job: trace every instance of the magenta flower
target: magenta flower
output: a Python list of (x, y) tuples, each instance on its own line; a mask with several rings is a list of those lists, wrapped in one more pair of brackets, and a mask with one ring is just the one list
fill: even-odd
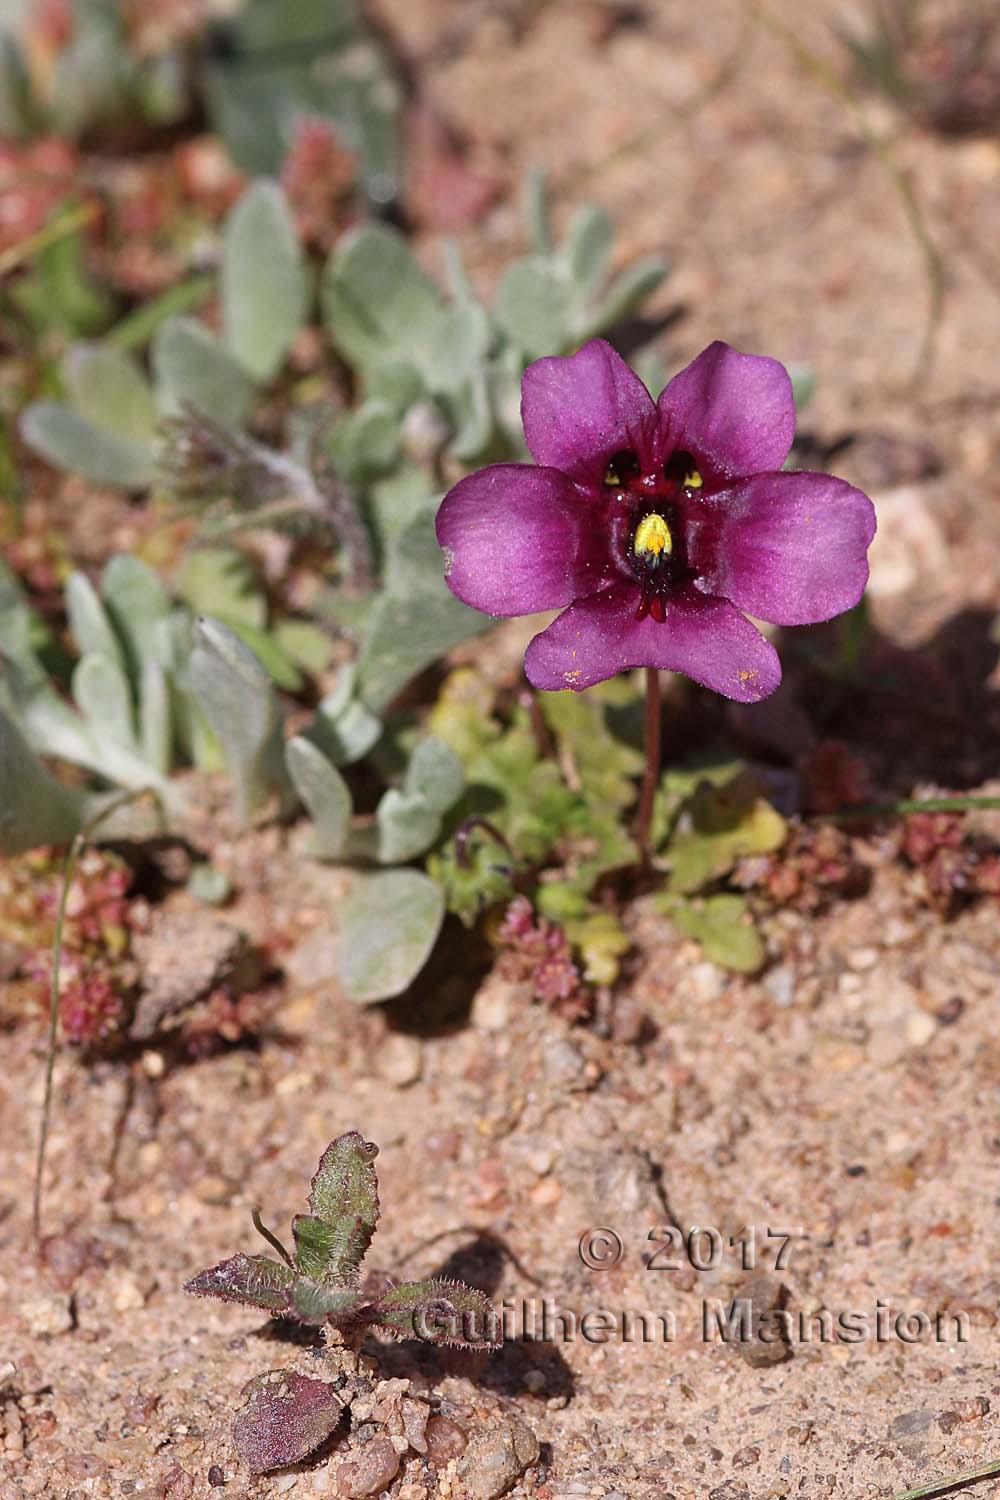
[(868, 578), (867, 550), (875, 533), (874, 507), (864, 494), (830, 475), (780, 471), (794, 439), (795, 412), (790, 378), (781, 363), (714, 343), (671, 381), (655, 403), (638, 377), (606, 342), (594, 339), (573, 356), (540, 359), (527, 369), (522, 383), (522, 422), (535, 465), (499, 464), (463, 478), (446, 496), (436, 518), (448, 586), (459, 599), (485, 613), (509, 617), (562, 607), (564, 613), (531, 641), (525, 657), (526, 676), (537, 689), (584, 689), (623, 670), (641, 666), (677, 671), (734, 700), (755, 702), (773, 692), (782, 678), (778, 654), (741, 611), (780, 625), (804, 625), (829, 619), (858, 603)]

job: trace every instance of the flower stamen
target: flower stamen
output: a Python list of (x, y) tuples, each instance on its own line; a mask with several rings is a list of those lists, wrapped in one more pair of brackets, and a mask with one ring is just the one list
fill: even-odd
[(669, 556), (673, 550), (673, 541), (669, 527), (662, 516), (655, 512), (647, 515), (641, 520), (636, 530), (633, 545), (636, 556), (648, 562), (649, 565), (656, 566), (662, 556)]

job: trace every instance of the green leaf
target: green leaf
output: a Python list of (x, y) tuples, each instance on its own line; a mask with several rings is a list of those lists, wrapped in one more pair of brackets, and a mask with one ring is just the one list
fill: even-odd
[(413, 752), (404, 777), (403, 792), (408, 797), (421, 797), (433, 811), (442, 814), (450, 810), (458, 800), (464, 790), (465, 780), (462, 763), (449, 745), (433, 736), (426, 736), (419, 741)]
[(329, 448), (337, 469), (351, 484), (363, 484), (392, 471), (400, 457), (400, 428), (397, 414), (386, 401), (370, 398), (359, 407), (345, 412), (338, 420), (330, 436)]
[(427, 338), (418, 355), (419, 363), (431, 391), (440, 394), (457, 394), (473, 379), (480, 364), (487, 354), (491, 339), (490, 321), (485, 309), (475, 302), (468, 302), (442, 311), (428, 332)]
[(621, 965), (620, 961), (633, 945), (619, 918), (610, 911), (595, 911), (577, 920), (568, 921), (565, 925), (567, 936), (583, 960), (583, 977), (590, 984), (609, 987), (619, 979)]
[(20, 430), (27, 444), (55, 467), (79, 474), (97, 484), (109, 484), (132, 490), (146, 488), (156, 476), (152, 446), (116, 437), (89, 421), (69, 406), (50, 401), (39, 401), (28, 406), (20, 419)]
[(595, 295), (605, 279), (609, 265), (614, 232), (611, 218), (603, 206), (583, 205), (575, 213), (570, 223), (565, 242), (560, 252), (572, 280), (579, 288), (585, 298)]
[[(9, 294), (17, 309), (36, 331), (53, 330), (65, 336), (85, 337), (98, 333), (108, 325), (115, 313), (115, 302), (106, 289), (98, 284), (88, 270), (86, 242), (83, 234), (78, 231), (61, 235), (39, 251), (27, 273), (16, 280), (10, 288)], [(0, 72), (0, 118), (4, 112), (5, 80)], [(64, 204), (67, 217), (72, 213), (72, 205)], [(6, 39), (0, 32), (0, 49)], [(0, 134), (7, 133), (0, 123)]]
[(289, 1295), (288, 1315), (296, 1318), (301, 1322), (318, 1326), (325, 1322), (336, 1324), (349, 1321), (368, 1306), (368, 1299), (360, 1291), (335, 1287), (317, 1282), (304, 1275), (298, 1275), (292, 1285)]
[(669, 272), (669, 263), (664, 257), (652, 256), (637, 261), (624, 269), (612, 283), (597, 308), (576, 331), (576, 339), (583, 340), (612, 329), (630, 317), (661, 284)]
[(378, 1323), (401, 1337), (415, 1337), (429, 1343), (474, 1348), (493, 1348), (501, 1342), (500, 1319), (489, 1298), (479, 1289), (450, 1281), (433, 1279), (425, 1281), (404, 1283), (393, 1288), (381, 1297), (377, 1305)]
[(656, 903), (659, 909), (664, 910), (679, 930), (700, 943), (707, 959), (740, 973), (754, 973), (761, 967), (765, 956), (765, 948), (760, 933), (752, 921), (744, 898), (734, 894), (719, 893), (695, 902), (661, 901)]
[(191, 551), (183, 560), (174, 578), (174, 587), (180, 597), (196, 613), (220, 618), (235, 628), (237, 623), (261, 630), (267, 623), (267, 602), (255, 568), (249, 557), (237, 548), (218, 546), (204, 546)]
[(184, 1290), (193, 1295), (216, 1298), (228, 1302), (237, 1302), (271, 1311), (284, 1310), (295, 1273), (289, 1267), (262, 1255), (248, 1256), (241, 1253), (200, 1273), (185, 1284)]
[(223, 617), (223, 622), (229, 625), (251, 650), (266, 670), (276, 686), (290, 693), (300, 692), (305, 685), (305, 678), (283, 648), (274, 633), (256, 628), (238, 619), (232, 620)]
[(286, 618), (276, 621), (271, 630), (271, 636), (279, 650), (295, 665), (310, 676), (315, 676), (323, 672), (330, 663), (333, 652), (333, 642), (329, 633), (310, 621), (296, 618)]
[(493, 309), (495, 321), (506, 336), (529, 357), (533, 358), (560, 352), (569, 346), (573, 333), (573, 311), (576, 294), (572, 285), (554, 269), (549, 260), (535, 256), (516, 262), (507, 268), (500, 281)]
[(122, 647), (101, 600), (86, 574), (76, 570), (67, 579), (64, 598), (71, 631), (81, 654), (96, 653), (124, 667), (125, 663)]
[(99, 734), (132, 751), (137, 751), (130, 687), (122, 667), (113, 660), (100, 654), (87, 654), (80, 659), (73, 673), (72, 690), (74, 701)]
[(213, 619), (200, 619), (194, 627), (190, 669), (191, 686), (204, 715), (223, 746), (235, 780), (238, 816), (245, 825), (262, 805), (272, 787), (283, 782), (280, 737), (282, 715), (269, 676), (259, 660), (232, 629)]
[(243, 427), (254, 397), (255, 385), (247, 371), (205, 325), (191, 317), (175, 317), (160, 326), (152, 347), (152, 361), (158, 404), (164, 415), (174, 417), (182, 415), (187, 405), (224, 426)]
[(156, 405), (141, 366), (133, 356), (109, 343), (77, 344), (68, 350), (63, 362), (63, 378), (72, 407), (82, 417), (111, 436), (150, 448), (157, 432), (158, 416)]
[(772, 852), (782, 846), (787, 834), (787, 825), (779, 813), (760, 795), (754, 782), (747, 776), (722, 786), (702, 782), (686, 803), (668, 850), (671, 869), (670, 889), (680, 893), (693, 893), (728, 873), (742, 856)]
[(389, 789), (382, 797), (376, 810), (377, 838), (377, 857), (380, 864), (400, 864), (412, 859), (427, 850), (436, 840), (441, 830), (441, 816), (419, 795), (408, 796), (397, 789)]
[(374, 1162), (378, 1148), (355, 1131), (348, 1131), (334, 1139), (325, 1150), (312, 1181), (308, 1202), (312, 1216), (333, 1230), (335, 1248), (323, 1276), (328, 1282), (345, 1285), (356, 1283), (360, 1265), (370, 1245), (379, 1215), (378, 1180)]
[(301, 1275), (319, 1282), (323, 1280), (334, 1258), (335, 1227), (316, 1217), (305, 1214), (298, 1214), (292, 1220), (292, 1231), (295, 1244), (295, 1262)]
[(149, 660), (144, 665), (140, 686), (139, 705), (140, 753), (159, 775), (166, 776), (171, 768), (172, 734), (173, 728), (169, 685), (166, 672), (160, 662)]
[(115, 555), (106, 563), (101, 576), (100, 593), (104, 606), (123, 645), (129, 673), (135, 683), (141, 678), (143, 665), (148, 661), (161, 660), (165, 652), (165, 628), (171, 612), (170, 598), (156, 572), (139, 559), (128, 555)]
[(355, 676), (354, 667), (342, 667), (335, 689), (320, 702), (315, 719), (307, 731), (307, 737), (315, 743), (335, 765), (347, 765), (362, 759), (382, 736), (382, 721), (354, 696)]
[(45, 844), (67, 845), (82, 825), (85, 815), (85, 804), (81, 795), (61, 785), (45, 771), (13, 720), (0, 707), (0, 855), (15, 855)]
[(421, 871), (402, 869), (359, 878), (342, 907), (337, 963), (338, 977), (347, 998), (360, 1005), (390, 998), (406, 990), (427, 961), (437, 939), (444, 916), (444, 899), (440, 887)]
[(641, 695), (627, 679), (617, 679), (587, 693), (543, 692), (538, 695), (538, 702), (546, 722), (555, 734), (563, 757), (586, 795), (595, 805), (625, 810), (636, 800), (636, 779), (643, 771), (644, 759), (642, 752), (615, 730), (628, 725), (629, 713), (641, 704)]
[(441, 316), (442, 304), (437, 288), (421, 268), (401, 234), (385, 225), (368, 225), (343, 238), (324, 269), (321, 293), (325, 323), (334, 343), (350, 362), (366, 370), (386, 361), (400, 362), (411, 359), (417, 363)]
[(314, 743), (302, 736), (296, 736), (289, 740), (285, 748), (286, 765), (293, 784), (314, 823), (316, 851), (320, 858), (335, 860), (341, 855), (346, 845), (353, 809), (353, 801), (349, 790), (338, 770)]
[(443, 562), (434, 531), (433, 509), (428, 508), (390, 537), (385, 574), (385, 593), (379, 595), (365, 624), (357, 665), (359, 690), (364, 701), (377, 712), (383, 709), (414, 676), (458, 643), (489, 628), (493, 621), (464, 605), (449, 592), (443, 578)]
[(264, 383), (276, 374), (305, 318), (307, 298), (305, 268), (295, 229), (283, 192), (277, 183), (263, 179), (254, 183), (237, 203), (225, 226), (221, 280), (223, 322), (226, 345), (252, 377)]

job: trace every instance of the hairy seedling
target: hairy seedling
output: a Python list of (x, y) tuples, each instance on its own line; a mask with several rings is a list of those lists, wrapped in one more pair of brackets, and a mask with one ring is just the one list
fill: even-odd
[[(281, 1258), (240, 1253), (192, 1277), (184, 1289), (193, 1294), (246, 1305), (305, 1326), (334, 1330), (338, 1344), (358, 1351), (368, 1332), (382, 1330), (395, 1337), (473, 1349), (495, 1347), (499, 1341), (500, 1319), (483, 1292), (458, 1282), (434, 1279), (374, 1287), (362, 1280), (361, 1268), (379, 1217), (378, 1187), (374, 1161), (378, 1148), (354, 1130), (337, 1137), (324, 1152), (310, 1190), (308, 1213), (296, 1215), (292, 1222), (293, 1255), (254, 1217), (255, 1225)], [(258, 1376), (245, 1391), (245, 1402), (233, 1425), (237, 1449), (250, 1468), (258, 1473), (305, 1457), (329, 1437), (339, 1423), (347, 1400), (338, 1385), (283, 1369)]]

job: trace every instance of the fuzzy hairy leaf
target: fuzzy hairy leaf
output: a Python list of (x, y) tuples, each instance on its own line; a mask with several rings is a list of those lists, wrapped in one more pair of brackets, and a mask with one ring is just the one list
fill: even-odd
[(77, 833), (85, 817), (84, 800), (79, 794), (62, 786), (43, 768), (12, 719), (0, 707), (0, 855), (14, 855), (44, 844), (66, 844)]
[(391, 998), (406, 990), (429, 959), (444, 918), (444, 898), (440, 885), (419, 870), (397, 869), (359, 878), (342, 906), (337, 958), (337, 973), (347, 999), (362, 1005)]
[(21, 432), (28, 445), (54, 466), (78, 474), (98, 484), (108, 484), (131, 490), (146, 488), (156, 476), (152, 446), (118, 437), (93, 423), (69, 406), (54, 401), (40, 401), (27, 406), (20, 420)]
[(233, 1440), (240, 1458), (253, 1473), (262, 1473), (303, 1460), (329, 1438), (342, 1418), (345, 1401), (330, 1383), (308, 1377), (290, 1369), (266, 1372), (249, 1381), (242, 1394), (242, 1404), (233, 1420)]
[(79, 660), (73, 673), (72, 690), (74, 700), (84, 715), (101, 734), (106, 735), (116, 743), (132, 751), (137, 750), (129, 683), (124, 671), (116, 662), (101, 654), (89, 653)]
[(379, 1299), (376, 1309), (378, 1324), (400, 1337), (414, 1337), (426, 1342), (472, 1348), (494, 1348), (501, 1342), (499, 1317), (489, 1298), (481, 1290), (458, 1283), (434, 1279), (425, 1281), (404, 1283), (393, 1288)]
[(534, 358), (563, 351), (571, 341), (573, 332), (573, 309), (579, 295), (568, 278), (561, 274), (548, 257), (537, 256), (514, 262), (503, 274), (497, 292), (493, 316), (504, 334), (529, 357)]
[(77, 570), (68, 577), (65, 589), (65, 603), (71, 629), (81, 655), (88, 653), (97, 653), (125, 668), (125, 662), (122, 647), (103, 604), (86, 574)]
[(287, 1305), (289, 1291), (296, 1276), (289, 1266), (262, 1255), (249, 1256), (241, 1253), (199, 1273), (185, 1284), (185, 1290), (192, 1295), (210, 1297), (229, 1302), (236, 1302), (274, 1312), (281, 1312)]
[(458, 643), (488, 629), (493, 622), (452, 596), (444, 583), (439, 550), (434, 530), (434, 508), (425, 505), (423, 510), (388, 536), (384, 592), (378, 596), (363, 631), (357, 667), (358, 688), (365, 703), (376, 712), (380, 712), (415, 675)]
[(254, 397), (254, 382), (244, 367), (203, 323), (192, 317), (177, 317), (164, 322), (152, 345), (152, 362), (158, 405), (165, 416), (180, 417), (188, 405), (223, 426), (242, 427)]
[(352, 666), (342, 669), (334, 690), (319, 702), (315, 719), (306, 732), (306, 737), (318, 746), (334, 765), (347, 765), (358, 761), (372, 749), (382, 734), (382, 721), (354, 695), (355, 674)]
[(465, 781), (462, 763), (449, 745), (433, 736), (426, 736), (418, 742), (408, 763), (403, 782), (403, 792), (408, 797), (420, 796), (433, 811), (442, 814), (450, 810), (458, 800), (463, 792)]
[(235, 206), (225, 227), (221, 288), (225, 343), (252, 378), (262, 382), (270, 380), (277, 372), (305, 318), (307, 297), (305, 268), (294, 225), (283, 192), (276, 182), (262, 179), (253, 184)]
[(304, 736), (294, 736), (285, 747), (286, 765), (292, 781), (315, 826), (315, 850), (320, 858), (335, 860), (343, 853), (350, 829), (353, 801), (349, 788), (338, 770), (317, 746)]
[(324, 319), (331, 337), (350, 362), (367, 370), (385, 362), (417, 361), (433, 334), (443, 311), (439, 291), (423, 270), (399, 232), (385, 225), (367, 225), (346, 236), (331, 256), (324, 271), (322, 289)]
[(424, 852), (434, 843), (440, 833), (442, 825), (441, 816), (419, 794), (408, 796), (398, 789), (390, 788), (382, 797), (376, 810), (377, 842), (377, 857), (380, 864), (386, 865), (403, 864)]
[(280, 757), (281, 711), (265, 668), (233, 630), (216, 620), (202, 619), (196, 623), (190, 663), (191, 685), (204, 714), (224, 748), (236, 785), (239, 816), (245, 824), (259, 808), (284, 769)]
[(267, 601), (253, 564), (246, 554), (235, 547), (205, 546), (191, 551), (182, 562), (174, 579), (174, 585), (179, 595), (196, 614), (210, 615), (235, 628), (240, 624), (261, 630), (267, 623)]
[(63, 378), (71, 404), (81, 417), (117, 438), (150, 447), (156, 434), (158, 417), (156, 405), (142, 369), (134, 357), (109, 343), (87, 343), (71, 346), (63, 362)]
[(139, 559), (126, 555), (116, 555), (109, 560), (103, 569), (100, 582), (101, 598), (118, 636), (123, 643), (127, 666), (133, 681), (138, 682), (144, 663), (150, 660), (162, 660), (166, 652), (164, 631), (171, 614), (170, 599), (159, 577), (153, 569)]
[(297, 1276), (289, 1289), (286, 1310), (288, 1316), (306, 1324), (319, 1326), (327, 1322), (337, 1326), (362, 1319), (370, 1300), (357, 1290), (326, 1285), (305, 1276)]
[(335, 1138), (324, 1152), (312, 1182), (308, 1201), (313, 1218), (328, 1228), (331, 1238), (324, 1266), (318, 1273), (326, 1282), (350, 1285), (356, 1283), (359, 1267), (370, 1245), (379, 1214), (377, 1174), (373, 1163), (378, 1149), (354, 1130)]

